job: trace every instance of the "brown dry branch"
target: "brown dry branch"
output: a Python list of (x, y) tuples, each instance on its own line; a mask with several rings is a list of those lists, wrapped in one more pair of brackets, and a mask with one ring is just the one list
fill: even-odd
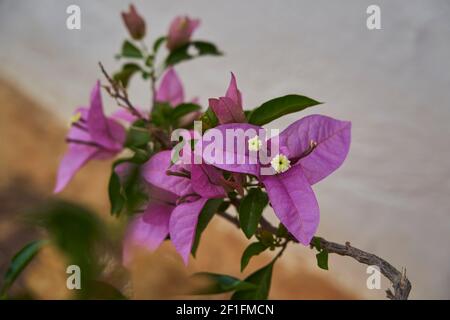
[[(400, 272), (388, 262), (374, 254), (366, 252), (352, 246), (347, 241), (344, 245), (328, 241), (323, 238), (318, 238), (320, 241), (320, 246), (329, 253), (339, 254), (338, 255), (350, 257), (363, 264), (377, 266), (381, 272), (392, 284), (394, 291), (393, 293), (389, 288), (386, 292), (388, 298), (394, 300), (407, 300), (411, 289), (411, 284), (406, 275), (406, 269), (404, 269)], [(226, 212), (218, 212), (219, 215), (239, 228), (240, 227), (239, 220), (234, 216)], [(271, 224), (266, 219), (262, 218), (260, 222), (261, 228), (272, 233), (276, 233), (277, 228)], [(291, 236), (289, 240), (294, 242), (298, 241)]]

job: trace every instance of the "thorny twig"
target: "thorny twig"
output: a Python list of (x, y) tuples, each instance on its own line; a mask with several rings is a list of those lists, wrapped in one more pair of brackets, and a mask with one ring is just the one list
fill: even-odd
[[(386, 292), (388, 298), (394, 300), (407, 300), (412, 286), (406, 275), (406, 269), (399, 271), (385, 260), (374, 254), (366, 252), (352, 246), (347, 241), (344, 245), (328, 241), (323, 238), (319, 237), (320, 245), (326, 252), (350, 257), (363, 264), (377, 266), (385, 277), (389, 279), (393, 286), (394, 292), (389, 289)], [(260, 223), (262, 229), (276, 234), (277, 228), (274, 226), (263, 217), (262, 216)], [(219, 215), (239, 228), (239, 221), (237, 218), (226, 212), (218, 212)], [(290, 236), (288, 241), (298, 242), (296, 239)]]

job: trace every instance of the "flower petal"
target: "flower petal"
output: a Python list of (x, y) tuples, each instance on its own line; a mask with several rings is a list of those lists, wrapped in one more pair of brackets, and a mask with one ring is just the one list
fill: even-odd
[(209, 99), (209, 105), (212, 109), (216, 115), (218, 119), (220, 124), (233, 123), (241, 123), (246, 122), (245, 116), (241, 106), (240, 106), (230, 98), (226, 97), (221, 97), (218, 99)]
[(108, 122), (103, 110), (103, 107), (100, 89), (100, 81), (97, 81), (94, 87), (91, 92), (90, 105), (87, 121), (89, 132), (93, 140), (98, 143), (108, 148), (111, 144), (115, 144), (109, 132)]
[[(138, 117), (130, 112), (129, 110), (124, 108), (121, 108), (111, 114), (111, 118), (115, 120), (123, 121), (127, 123), (132, 123), (139, 119), (138, 118)], [(139, 107), (136, 107), (136, 109), (140, 114), (143, 118), (147, 118), (143, 109)]]
[(179, 196), (181, 196), (192, 192), (191, 181), (189, 178), (182, 177), (166, 174), (167, 170), (176, 172), (185, 166), (177, 165), (171, 165), (171, 150), (166, 150), (158, 153), (151, 157), (142, 167), (142, 173), (145, 180), (156, 187), (169, 191)]
[(128, 265), (131, 259), (131, 251), (134, 246), (143, 246), (150, 250), (156, 249), (165, 239), (169, 233), (169, 223), (170, 215), (175, 206), (162, 203), (153, 202), (149, 204), (144, 213), (135, 217), (128, 227), (124, 241), (123, 252), (123, 260), (125, 265)]
[(95, 147), (79, 144), (69, 144), (68, 149), (61, 162), (58, 170), (56, 186), (55, 185), (54, 193), (57, 193), (64, 189), (64, 188), (70, 181), (78, 170), (86, 163), (91, 159), (95, 157), (99, 150)]
[(203, 197), (208, 198), (218, 198), (225, 197), (226, 194), (223, 188), (219, 183), (222, 176), (218, 170), (214, 167), (209, 165), (199, 164), (194, 164), (191, 168), (191, 180), (192, 186), (195, 192)]
[(184, 92), (182, 84), (175, 70), (171, 66), (166, 72), (162, 78), (161, 83), (158, 90), (156, 96), (156, 101), (161, 102), (169, 103), (170, 105), (174, 107), (184, 102)]
[(319, 207), (313, 191), (306, 178), (302, 170), (301, 166), (295, 166), (283, 174), (267, 176), (261, 176), (261, 180), (265, 185), (270, 201), (275, 213), (291, 234), (301, 243), (305, 245), (309, 244), (317, 229), (319, 222)]
[(310, 146), (310, 142), (313, 141), (318, 144), (311, 153), (300, 160), (299, 163), (302, 167), (305, 175), (311, 185), (315, 184), (336, 170), (344, 162), (349, 150), (351, 137), (351, 123), (347, 121), (341, 121), (329, 117), (318, 115), (311, 115), (293, 123), (280, 134), (280, 145), (288, 150), (288, 155), (289, 159), (300, 157), (307, 151)]
[(242, 96), (237, 86), (237, 82), (234, 74), (231, 71), (231, 78), (229, 86), (226, 93), (226, 97), (230, 98), (231, 99), (242, 109), (243, 106), (242, 101)]
[(187, 265), (190, 252), (192, 247), (199, 215), (207, 200), (206, 198), (201, 198), (195, 201), (183, 203), (177, 206), (173, 211), (170, 218), (170, 237), (172, 242), (182, 258), (185, 264)]
[(248, 140), (261, 133), (261, 127), (242, 123), (231, 123), (218, 126), (210, 129), (203, 134), (202, 140), (197, 143), (195, 150), (196, 155), (200, 155), (206, 163), (227, 171), (234, 172), (251, 174), (257, 176), (259, 175), (259, 166), (256, 155), (249, 152), (248, 147)]

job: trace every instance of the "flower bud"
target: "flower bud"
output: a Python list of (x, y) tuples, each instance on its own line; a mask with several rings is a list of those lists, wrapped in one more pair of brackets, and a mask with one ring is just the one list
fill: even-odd
[(131, 4), (129, 8), (129, 12), (122, 12), (122, 17), (128, 31), (133, 39), (138, 40), (142, 39), (145, 35), (146, 28), (144, 19), (138, 14), (134, 6), (134, 5)]
[(191, 19), (186, 16), (179, 16), (174, 19), (171, 24), (169, 28), (167, 43), (167, 48), (171, 51), (176, 49), (188, 43), (190, 39), (192, 34), (199, 25), (201, 20), (195, 19)]

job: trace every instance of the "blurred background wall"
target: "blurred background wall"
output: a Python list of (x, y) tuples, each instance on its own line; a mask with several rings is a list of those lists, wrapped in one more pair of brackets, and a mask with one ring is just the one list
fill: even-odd
[[(450, 298), (450, 252), (447, 247), (450, 240), (450, 149), (448, 144), (450, 111), (450, 2), (417, 0), (291, 1), (210, 1), (205, 0), (185, 1), (152, 0), (148, 1), (133, 1), (146, 19), (152, 40), (166, 32), (169, 22), (175, 15), (186, 14), (201, 18), (202, 24), (194, 38), (212, 40), (226, 53), (222, 58), (202, 58), (176, 68), (185, 83), (187, 97), (198, 96), (203, 104), (211, 97), (222, 95), (229, 81), (229, 71), (235, 72), (247, 109), (271, 98), (289, 93), (301, 93), (326, 103), (305, 113), (320, 113), (353, 121), (352, 144), (350, 155), (342, 168), (315, 187), (321, 210), (321, 223), (318, 234), (338, 242), (350, 241), (354, 245), (383, 257), (399, 268), (405, 266), (413, 285), (412, 298)], [(129, 1), (0, 0), (0, 77), (19, 87), (63, 121), (67, 120), (74, 107), (87, 102), (89, 91), (95, 80), (101, 76), (96, 63), (101, 60), (109, 70), (117, 70), (119, 65), (113, 58), (126, 34), (118, 14), (128, 6)], [(324, 277), (365, 297), (380, 298), (384, 296), (383, 290), (367, 290), (365, 268), (347, 258), (331, 257), (329, 270)], [(369, 31), (366, 27), (366, 9), (371, 3), (381, 6), (382, 30)], [(66, 30), (66, 7), (74, 3), (81, 7), (82, 30)], [(131, 93), (139, 105), (148, 106), (149, 89), (139, 81), (132, 81)], [(314, 268), (314, 256), (308, 249), (297, 247), (289, 256), (293, 266), (298, 259), (309, 259)], [(294, 114), (271, 125), (281, 128), (299, 116)], [(111, 111), (115, 104), (108, 99), (107, 106)], [(4, 146), (15, 141), (2, 141)], [(383, 289), (389, 284), (383, 280)]]

